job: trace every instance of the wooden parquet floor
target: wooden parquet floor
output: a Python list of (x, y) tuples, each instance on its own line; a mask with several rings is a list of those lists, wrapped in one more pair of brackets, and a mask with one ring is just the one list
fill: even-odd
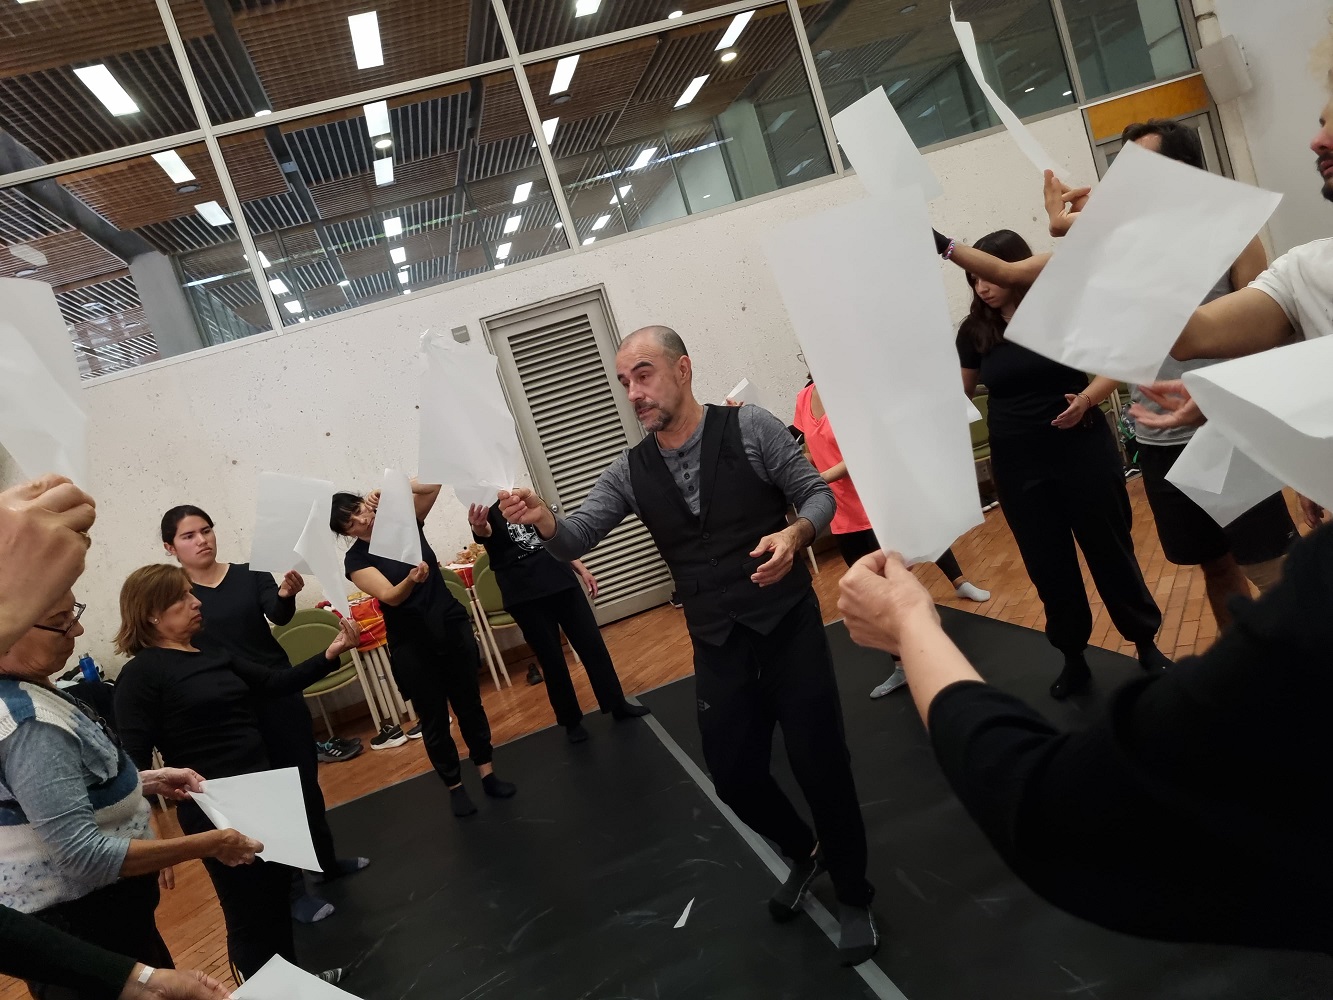
[[(1043, 609), (1024, 569), (1001, 509), (995, 509), (975, 528), (953, 547), (967, 578), (993, 595), (984, 605), (958, 599), (937, 569), (928, 565), (917, 570), (938, 603), (1033, 628), (1044, 627)], [(1216, 625), (1204, 594), (1202, 573), (1195, 567), (1177, 567), (1164, 560), (1140, 480), (1129, 484), (1135, 519), (1134, 543), (1148, 583), (1165, 615), (1158, 645), (1173, 659), (1204, 650), (1216, 636)], [(627, 694), (650, 690), (693, 673), (690, 646), (681, 611), (664, 606), (607, 626), (603, 631)], [(176, 889), (166, 892), (157, 913), (158, 925), (179, 967), (200, 969), (229, 982), (222, 915), (201, 863), (191, 862), (176, 869)], [(406, 746), (380, 752), (367, 751), (352, 762), (321, 765), (321, 784), (330, 807), (431, 770), (420, 741), (410, 741)], [(527, 687), (521, 670), (511, 670), (515, 686), (497, 692), (487, 678), (483, 683), (483, 698), (497, 746), (554, 724), (543, 686)], [(816, 585), (826, 621), (837, 620), (837, 585), (845, 569), (836, 550), (822, 555)], [(1092, 644), (1132, 654), (1132, 648), (1115, 632), (1084, 568), (1084, 576), (1095, 616)], [(0, 976), (0, 1000), (18, 1000), (28, 994), (21, 984)], [(595, 712), (595, 701), (582, 670), (574, 668), (581, 703)], [(339, 736), (360, 735), (368, 745), (373, 732), (368, 719), (359, 727), (345, 727)], [(497, 769), (522, 785), (522, 774), (506, 774), (503, 750), (497, 754)], [(161, 821), (164, 835), (180, 833), (172, 815)]]

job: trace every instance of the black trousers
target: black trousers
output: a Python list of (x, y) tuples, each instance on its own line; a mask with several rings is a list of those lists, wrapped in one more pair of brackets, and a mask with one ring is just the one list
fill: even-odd
[[(872, 528), (866, 530), (833, 535), (834, 539), (845, 562), (849, 567), (861, 558), (881, 548)], [(951, 584), (963, 577), (963, 572), (950, 547), (934, 562)]]
[(1066, 655), (1080, 654), (1090, 639), (1093, 619), (1075, 548), (1081, 549), (1098, 592), (1117, 630), (1128, 642), (1152, 642), (1161, 624), (1161, 614), (1143, 578), (1131, 537), (1132, 510), (1124, 480), (1123, 466), (1110, 430), (1100, 412), (1094, 412), (1082, 427), (1028, 435), (1015, 439), (991, 439), (993, 476), (1001, 507), (1015, 538), (1026, 569), (1045, 607), (1047, 640)]
[(536, 656), (545, 678), (546, 692), (559, 725), (569, 728), (579, 723), (582, 713), (565, 658), (560, 635), (562, 629), (580, 658), (602, 713), (608, 712), (624, 704), (625, 698), (617, 673), (591, 609), (580, 588), (572, 587), (535, 600), (525, 601), (506, 608)]
[[(817, 598), (811, 590), (767, 636), (741, 625), (734, 626), (726, 642), (717, 647), (694, 639), (698, 716), (705, 760), (719, 796), (750, 827), (773, 842), (792, 861), (806, 858), (819, 842), (840, 903), (868, 906), (874, 890), (865, 877), (867, 861), (866, 834), (851, 770), (834, 670)], [(790, 765), (813, 815), (815, 832), (806, 824), (769, 772), (774, 725), (780, 725)]]
[(326, 807), (318, 779), (318, 761), (311, 715), (301, 695), (295, 694), (286, 697), (259, 701), (256, 706), (261, 730), (271, 765), (275, 769), (293, 767), (298, 769), (305, 809), (317, 858), (324, 873), (337, 875), (336, 855), (333, 836), (326, 817)]
[[(289, 905), (289, 888), (293, 871), (288, 866), (257, 860), (251, 864), (229, 867), (213, 859), (205, 859), (203, 863), (212, 882), (224, 915), (229, 956), (234, 970), (242, 980), (252, 976), (276, 954), (293, 964), (297, 964)], [(196, 834), (216, 828), (195, 804), (189, 801), (178, 804), (177, 816), (183, 831), (188, 834)]]
[[(174, 968), (171, 956), (156, 927), (154, 913), (160, 897), (156, 875), (142, 875), (122, 879), (77, 899), (37, 911), (33, 916), (82, 940), (156, 968)], [(39, 1000), (103, 1000), (106, 991), (94, 992), (38, 983), (28, 982), (30, 993)]]
[(478, 681), (481, 666), (480, 653), (468, 618), (450, 618), (432, 631), (406, 636), (389, 635), (395, 678), (404, 696), (411, 700), (421, 723), (424, 747), (434, 768), (449, 787), (461, 782), (460, 758), (449, 727), (450, 707), (476, 766), (490, 763), (493, 758), (490, 726), (482, 705)]

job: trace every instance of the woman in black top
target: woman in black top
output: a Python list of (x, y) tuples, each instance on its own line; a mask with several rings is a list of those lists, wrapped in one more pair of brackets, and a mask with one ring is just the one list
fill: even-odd
[[(1333, 678), (1333, 526), (1325, 526), (1292, 547), (1281, 582), (1254, 602), (1233, 602), (1234, 623), (1205, 653), (1123, 686), (1084, 732), (1060, 733), (1026, 703), (986, 684), (942, 630), (928, 594), (895, 556), (869, 556), (843, 577), (839, 607), (856, 642), (901, 654), (917, 709), (927, 724), (937, 759), (960, 800), (1013, 871), (1041, 896), (1070, 913), (1114, 930), (1166, 940), (1333, 952), (1333, 868), (1327, 847), (1333, 838), (1333, 734), (1327, 719)], [(1256, 667), (1266, 682), (1255, 685)]]
[(349, 493), (334, 494), (329, 525), (334, 532), (355, 539), (345, 556), (345, 573), (354, 585), (380, 602), (396, 679), (405, 697), (411, 700), (419, 718), (427, 756), (449, 789), (454, 816), (469, 816), (477, 812), (463, 784), (459, 756), (449, 727), (450, 706), (482, 781), (483, 791), (492, 798), (512, 798), (516, 787), (494, 774), (490, 727), (481, 701), (478, 679), (481, 663), (469, 613), (451, 596), (421, 525), (438, 497), (440, 487), (411, 483), (423, 561), (415, 567), (370, 553), (369, 548), (379, 497), (379, 490), (364, 497)]
[[(342, 621), (339, 634), (326, 651), (295, 667), (277, 671), (216, 649), (202, 650), (193, 642), (203, 627), (200, 601), (192, 594), (192, 582), (184, 569), (164, 564), (144, 566), (127, 577), (120, 594), (121, 625), (116, 640), (117, 652), (134, 657), (122, 667), (116, 687), (116, 712), (123, 748), (140, 769), (150, 768), (154, 746), (169, 766), (189, 767), (211, 779), (268, 770), (271, 766), (255, 707), (257, 700), (294, 694), (338, 668), (341, 655), (358, 644), (359, 630), (354, 622)], [(258, 971), (275, 953), (296, 964), (288, 900), (291, 869), (261, 860), (240, 869), (205, 860), (205, 866), (214, 885), (226, 920), (230, 959), (240, 981)], [(177, 817), (185, 833), (200, 833), (214, 826), (192, 801), (179, 805)], [(329, 982), (338, 982), (340, 969), (322, 973)]]
[[(173, 507), (161, 519), (161, 537), (167, 553), (177, 559), (192, 581), (192, 593), (200, 601), (204, 627), (194, 638), (194, 645), (204, 651), (221, 651), (244, 661), (277, 670), (290, 669), (289, 659), (268, 624), (286, 625), (296, 612), (296, 595), (304, 586), (303, 577), (292, 569), (278, 585), (271, 574), (251, 571), (247, 564), (218, 563), (214, 522), (204, 510), (191, 505)], [(254, 704), (272, 768), (296, 767), (299, 772), (306, 813), (323, 879), (328, 880), (363, 869), (369, 862), (366, 858), (338, 859), (318, 778), (318, 760), (311, 716), (301, 693), (296, 692), (280, 697), (262, 699)], [(291, 909), (297, 920), (308, 923), (331, 915), (334, 905), (304, 892), (304, 879), (297, 873), (294, 884), (300, 887)]]
[[(989, 427), (993, 475), (1000, 504), (1013, 533), (1026, 569), (1045, 607), (1047, 639), (1064, 655), (1064, 667), (1049, 691), (1058, 700), (1087, 687), (1092, 678), (1084, 654), (1094, 624), (1075, 548), (1081, 549), (1096, 587), (1117, 630), (1134, 645), (1144, 669), (1159, 669), (1171, 662), (1154, 646), (1162, 615), (1147, 587), (1135, 555), (1131, 534), (1132, 512), (1116, 443), (1098, 405), (1115, 389), (1115, 381), (1101, 377), (1093, 379), (1004, 339), (1005, 328), (1022, 300), (1023, 292), (968, 275), (974, 294), (970, 313), (959, 329), (957, 346), (965, 392), (971, 398), (980, 382), (989, 389)], [(1023, 238), (1004, 229), (978, 240), (974, 248), (1009, 262), (1030, 259), (1033, 254)]]
[(647, 715), (648, 708), (627, 703), (617, 674), (592, 611), (580, 588), (581, 579), (596, 596), (596, 581), (581, 563), (571, 564), (557, 560), (547, 552), (536, 530), (530, 526), (509, 524), (496, 506), (470, 505), (469, 520), (475, 539), (484, 545), (504, 600), (504, 608), (513, 618), (539, 662), (545, 677), (547, 694), (558, 723), (565, 728), (570, 743), (581, 743), (589, 737), (581, 723), (582, 713), (561, 645), (560, 633), (562, 629), (581, 660), (601, 710), (619, 720)]

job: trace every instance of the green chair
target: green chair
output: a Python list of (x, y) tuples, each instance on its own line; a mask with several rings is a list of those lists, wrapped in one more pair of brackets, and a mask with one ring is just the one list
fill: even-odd
[(497, 690), (502, 690), (496, 663), (508, 682), (510, 677), (502, 660), (498, 659), (498, 648), (493, 647), (493, 642), (486, 629), (480, 610), (473, 601), (470, 593), (460, 579), (456, 582), (445, 576), (446, 585), (454, 599), (465, 608), (473, 624), (473, 630)]
[(971, 400), (982, 416), (982, 420), (969, 424), (975, 466), (977, 471), (978, 484), (992, 481), (991, 466), (991, 447), (989, 441), (988, 418), (988, 395), (980, 395)]
[(338, 619), (328, 609), (320, 608), (305, 608), (296, 610), (291, 620), (285, 625), (273, 626), (272, 631), (275, 637), (280, 639), (281, 635), (288, 630), (301, 625), (314, 623), (328, 624), (335, 628), (338, 628)]
[[(295, 619), (279, 633), (275, 628), (275, 635), (292, 664), (298, 664), (324, 651), (335, 639), (339, 630), (336, 616), (322, 609), (308, 609), (297, 612), (298, 617), (304, 615), (304, 620), (299, 622)], [(334, 734), (322, 697), (359, 681), (350, 650), (342, 655), (339, 669), (304, 689), (304, 697), (316, 700), (330, 739)]]
[(490, 560), (489, 552), (483, 551), (475, 560), (473, 566), (473, 571), (474, 587), (477, 574), (484, 570), (489, 570)]
[(440, 572), (448, 585), (456, 585), (461, 588), (466, 592), (466, 585), (462, 577), (455, 571), (444, 565), (439, 565)]

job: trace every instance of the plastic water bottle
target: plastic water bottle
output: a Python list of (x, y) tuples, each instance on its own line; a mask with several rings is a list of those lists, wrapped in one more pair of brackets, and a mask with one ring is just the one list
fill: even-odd
[(84, 680), (90, 683), (95, 683), (100, 682), (101, 678), (99, 669), (96, 664), (91, 655), (85, 653), (80, 657), (79, 666), (81, 672)]

